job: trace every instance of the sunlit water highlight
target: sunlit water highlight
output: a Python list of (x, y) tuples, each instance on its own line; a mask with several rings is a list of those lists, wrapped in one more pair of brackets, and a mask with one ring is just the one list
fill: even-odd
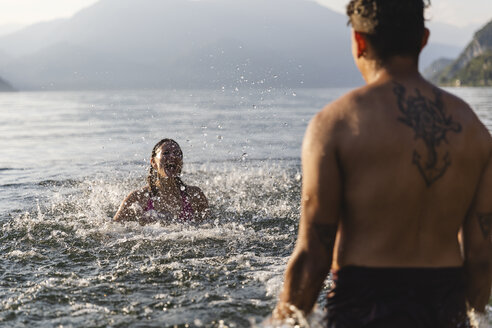
[[(279, 292), (286, 263), (295, 243), (299, 216), (299, 199), (301, 178), (299, 156), (302, 137), (309, 119), (326, 103), (341, 95), (346, 90), (331, 89), (327, 90), (194, 91), (152, 91), (1, 94), (0, 99), (0, 300), (0, 325), (20, 327), (53, 326), (76, 327), (163, 327), (176, 325), (182, 327), (246, 327), (260, 324), (271, 312)], [(144, 184), (150, 150), (155, 142), (164, 137), (174, 137), (182, 146), (185, 155), (184, 182), (202, 187), (209, 199), (212, 209), (212, 218), (203, 224), (158, 224), (142, 227), (134, 223), (114, 224), (111, 219), (124, 196), (130, 191)], [(463, 89), (449, 89), (468, 101), (491, 130), (492, 126), (492, 89)], [(322, 314), (318, 311), (311, 321), (312, 326), (319, 326)], [(322, 308), (328, 280), (318, 303)]]

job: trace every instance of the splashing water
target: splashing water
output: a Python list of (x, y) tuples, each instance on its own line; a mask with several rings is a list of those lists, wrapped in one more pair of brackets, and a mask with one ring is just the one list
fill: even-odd
[(3, 222), (0, 237), (2, 284), (4, 295), (1, 300), (0, 321), (12, 324), (35, 323), (51, 326), (60, 325), (107, 326), (141, 324), (152, 326), (173, 325), (218, 326), (220, 321), (230, 327), (249, 325), (251, 320), (260, 320), (269, 314), (276, 300), (285, 264), (292, 250), (298, 222), (300, 182), (294, 178), (299, 172), (298, 163), (291, 163), (282, 167), (260, 164), (253, 168), (240, 167), (229, 164), (218, 165), (214, 168), (201, 166), (191, 167), (185, 175), (185, 181), (201, 186), (211, 202), (212, 218), (203, 224), (159, 223), (143, 227), (133, 222), (122, 224), (110, 222), (124, 195), (144, 181), (144, 177), (108, 180), (94, 179), (56, 183), (43, 183), (44, 192), (52, 194), (45, 202), (40, 201), (30, 210)]

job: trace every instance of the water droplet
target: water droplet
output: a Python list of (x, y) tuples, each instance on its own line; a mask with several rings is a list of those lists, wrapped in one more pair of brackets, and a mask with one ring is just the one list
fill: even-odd
[(184, 191), (185, 189), (184, 185), (183, 187), (182, 185), (180, 188), (181, 191)]

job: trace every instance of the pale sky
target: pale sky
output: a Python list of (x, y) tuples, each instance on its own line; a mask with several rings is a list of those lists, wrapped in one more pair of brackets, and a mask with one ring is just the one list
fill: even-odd
[[(67, 18), (71, 16), (79, 10), (93, 4), (99, 0), (0, 0), (0, 27), (9, 25), (14, 26), (23, 25), (27, 25), (41, 21), (45, 21), (60, 18)], [(469, 24), (482, 25), (492, 18), (492, 0), (432, 0), (432, 9), (428, 12), (428, 17), (437, 22), (442, 22), (459, 26), (465, 26)], [(314, 0), (330, 8), (343, 13), (348, 0)]]
[[(492, 0), (431, 0), (431, 6), (427, 13), (426, 18), (437, 22), (445, 23), (461, 27), (472, 24), (475, 25), (483, 25), (492, 19)], [(345, 13), (345, 7), (349, 0), (314, 0), (336, 11)]]
[(81, 9), (97, 2), (99, 0), (0, 0), (0, 25), (19, 24), (27, 25), (41, 21), (45, 21), (60, 18), (67, 18), (71, 16)]

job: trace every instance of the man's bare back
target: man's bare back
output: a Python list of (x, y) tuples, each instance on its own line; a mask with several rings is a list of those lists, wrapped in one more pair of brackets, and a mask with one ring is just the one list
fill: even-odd
[(315, 118), (313, 124), (322, 126), (333, 126), (333, 130), (324, 134), (326, 140), (317, 141), (326, 144), (335, 143), (341, 179), (343, 183), (341, 225), (333, 269), (348, 265), (358, 265), (376, 267), (442, 267), (463, 265), (463, 260), (457, 236), (466, 216), (490, 154), (490, 135), (466, 103), (421, 79), (412, 79), (407, 81), (387, 81), (357, 89), (326, 108)]

